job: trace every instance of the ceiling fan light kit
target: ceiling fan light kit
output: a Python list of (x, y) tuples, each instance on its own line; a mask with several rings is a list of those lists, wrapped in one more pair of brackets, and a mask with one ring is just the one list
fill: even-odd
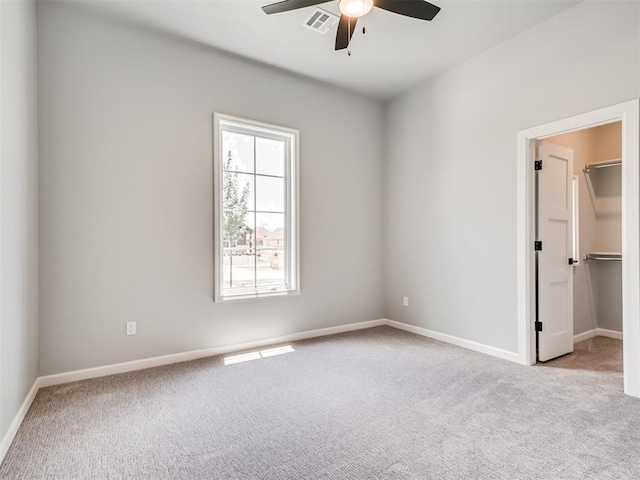
[[(374, 6), (390, 12), (417, 19), (430, 21), (440, 12), (440, 7), (423, 0), (340, 0), (339, 7), (341, 14), (339, 21), (336, 35), (335, 50), (341, 50), (349, 47), (358, 19), (371, 11)], [(262, 7), (266, 14), (280, 13), (326, 3), (331, 0), (285, 0)]]
[(352, 18), (359, 18), (365, 15), (370, 12), (374, 5), (373, 0), (340, 0), (339, 7), (340, 12), (348, 17)]

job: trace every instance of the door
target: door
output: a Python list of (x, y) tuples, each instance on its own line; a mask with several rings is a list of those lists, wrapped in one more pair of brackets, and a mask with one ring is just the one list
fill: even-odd
[(537, 253), (537, 274), (538, 322), (536, 326), (538, 337), (538, 359), (543, 362), (573, 351), (573, 274), (572, 269), (573, 221), (573, 197), (572, 192), (573, 170), (573, 150), (547, 142), (538, 143), (539, 153), (538, 158), (542, 159), (541, 169), (537, 171), (537, 240), (542, 242), (541, 249)]

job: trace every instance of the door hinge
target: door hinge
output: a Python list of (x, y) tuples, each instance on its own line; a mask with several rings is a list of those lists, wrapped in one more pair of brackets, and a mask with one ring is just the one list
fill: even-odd
[(534, 247), (535, 251), (542, 251), (542, 241), (534, 241)]
[(542, 332), (543, 330), (543, 326), (542, 322), (536, 321), (535, 324), (535, 331), (538, 332)]
[(535, 160), (534, 165), (534, 170), (537, 171), (542, 170), (542, 160)]

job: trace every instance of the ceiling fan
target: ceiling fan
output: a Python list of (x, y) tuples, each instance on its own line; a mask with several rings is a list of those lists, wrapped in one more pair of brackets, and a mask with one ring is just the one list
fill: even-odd
[[(348, 48), (357, 23), (357, 19), (369, 13), (374, 6), (398, 14), (422, 20), (431, 21), (441, 9), (425, 0), (340, 0), (339, 7), (341, 14), (338, 25), (335, 46), (335, 50), (340, 50)], [(266, 14), (274, 14), (326, 3), (332, 0), (285, 0), (262, 7)]]

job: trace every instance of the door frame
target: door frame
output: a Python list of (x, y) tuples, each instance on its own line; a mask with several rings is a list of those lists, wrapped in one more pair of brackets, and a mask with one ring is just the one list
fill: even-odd
[(517, 136), (517, 287), (518, 355), (520, 363), (533, 366), (536, 362), (535, 307), (535, 202), (534, 147), (535, 141), (566, 133), (573, 132), (621, 121), (622, 125), (622, 271), (623, 323), (623, 361), (624, 393), (640, 398), (640, 99), (629, 101), (520, 131)]

